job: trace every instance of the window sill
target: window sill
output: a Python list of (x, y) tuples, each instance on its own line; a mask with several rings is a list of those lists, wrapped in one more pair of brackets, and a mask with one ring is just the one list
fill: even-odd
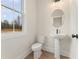
[(1, 39), (13, 39), (24, 36), (25, 34), (25, 32), (7, 32), (5, 33), (1, 33)]

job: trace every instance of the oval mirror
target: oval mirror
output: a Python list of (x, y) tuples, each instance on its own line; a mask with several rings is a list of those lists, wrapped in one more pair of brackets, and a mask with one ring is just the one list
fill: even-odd
[(59, 28), (57, 27), (61, 27), (63, 22), (62, 23), (64, 12), (62, 10), (58, 9), (57, 9), (52, 13), (53, 21), (53, 26)]

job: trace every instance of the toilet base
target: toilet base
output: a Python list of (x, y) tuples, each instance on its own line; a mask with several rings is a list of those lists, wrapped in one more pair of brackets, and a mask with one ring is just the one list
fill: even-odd
[(39, 59), (42, 53), (41, 49), (40, 51), (34, 51), (34, 59)]

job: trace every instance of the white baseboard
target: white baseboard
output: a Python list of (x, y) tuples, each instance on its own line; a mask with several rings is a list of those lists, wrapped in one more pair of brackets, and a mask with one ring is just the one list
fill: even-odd
[(54, 53), (54, 48), (49, 48), (51, 47), (44, 46), (43, 50), (48, 51), (46, 52)]
[[(43, 50), (50, 52), (50, 53), (54, 53), (54, 48), (49, 47), (45, 46), (44, 46)], [(64, 50), (59, 53), (63, 56), (69, 57), (69, 52)]]
[(23, 59), (31, 53), (33, 51), (30, 49), (24, 52), (15, 59)]
[(69, 51), (63, 50), (61, 51), (61, 55), (68, 57), (69, 57)]

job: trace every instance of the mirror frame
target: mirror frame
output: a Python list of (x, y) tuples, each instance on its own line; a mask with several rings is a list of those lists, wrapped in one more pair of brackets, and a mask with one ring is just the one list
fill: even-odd
[[(61, 27), (63, 25), (63, 15), (64, 15), (64, 13), (63, 10), (60, 9), (57, 9), (53, 11), (52, 16), (53, 17), (53, 26), (57, 28)], [(59, 21), (62, 21), (59, 23), (56, 21), (55, 20), (57, 20), (57, 18), (59, 18)], [(61, 17), (61, 20), (60, 20), (60, 17)], [(58, 23), (57, 25), (55, 23)], [(56, 22), (54, 23), (54, 21)], [(54, 20), (54, 19), (56, 19)]]

